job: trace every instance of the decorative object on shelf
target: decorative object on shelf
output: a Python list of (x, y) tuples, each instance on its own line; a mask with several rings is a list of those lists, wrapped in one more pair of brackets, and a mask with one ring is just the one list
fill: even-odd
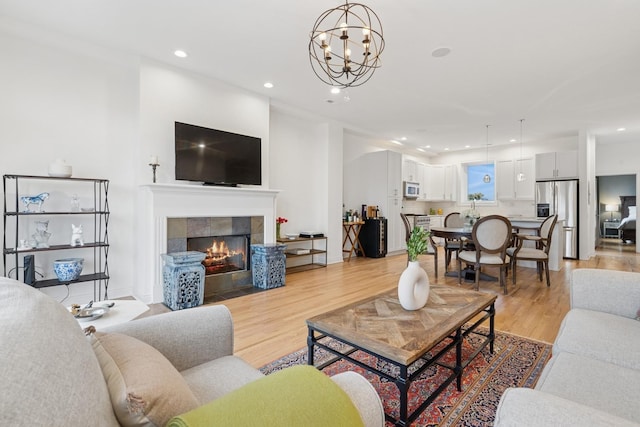
[[(486, 135), (487, 133), (486, 142), (486, 163), (489, 164), (489, 126), (491, 125), (486, 125), (486, 130), (487, 128)], [(491, 176), (487, 173), (486, 173), (483, 178), (483, 182), (486, 183), (490, 183), (491, 181)]]
[[(24, 212), (32, 212), (39, 213), (43, 212), (42, 209), (42, 205), (49, 196), (49, 192), (44, 192), (34, 196), (24, 196), (20, 197), (21, 200), (24, 206)], [(30, 205), (32, 204), (37, 205), (37, 210), (33, 211), (30, 210)]]
[(79, 198), (78, 198), (77, 194), (73, 194), (72, 199), (71, 197), (70, 210), (72, 212), (79, 212), (81, 211)]
[(415, 226), (412, 231), (409, 239), (407, 242), (407, 249), (409, 261), (407, 267), (401, 275), (398, 284), (398, 298), (401, 305), (405, 310), (417, 310), (425, 306), (427, 302), (430, 290), (430, 286), (428, 277), (425, 271), (420, 265), (418, 261), (418, 256), (422, 253), (426, 252), (428, 245), (427, 241), (430, 233), (421, 227)]
[(49, 165), (48, 171), (48, 175), (52, 177), (57, 177), (66, 178), (71, 177), (72, 173), (72, 165), (67, 165), (65, 161), (61, 159), (57, 159)]
[(72, 234), (70, 246), (75, 247), (76, 245), (83, 246), (84, 246), (83, 237), (82, 238), (83, 230), (82, 225), (76, 226), (73, 224), (71, 225), (72, 229)]
[(47, 220), (43, 221), (35, 221), (36, 230), (32, 237), (35, 242), (35, 247), (40, 248), (48, 248), (49, 246), (48, 242), (51, 235), (52, 234), (47, 231), (49, 222), (50, 221)]
[(281, 239), (281, 224), (289, 222), (288, 221), (286, 218), (282, 217), (277, 217), (276, 222), (276, 239)]
[(522, 170), (523, 156), (523, 152), (522, 148), (523, 144), (523, 121), (526, 119), (522, 118), (524, 119), (520, 119), (520, 161), (519, 172), (517, 175), (517, 180), (518, 182), (522, 182), (526, 180), (525, 174), (524, 174)]
[(164, 254), (160, 254), (164, 263), (163, 270), (163, 284), (164, 304), (168, 306), (171, 310), (177, 310), (195, 307), (203, 304), (204, 294), (205, 266), (202, 263), (206, 256), (205, 252), (191, 251)]
[(26, 239), (21, 239), (19, 242), (18, 250), (27, 250), (32, 249), (32, 247)]
[(371, 78), (375, 70), (381, 66), (380, 55), (385, 47), (383, 32), (380, 20), (375, 12), (363, 4), (344, 2), (346, 4), (324, 11), (316, 21), (310, 35), (309, 52), (311, 65), (314, 72), (324, 83), (342, 88), (361, 86)]
[(151, 156), (150, 162), (149, 165), (150, 166), (152, 167), (153, 175), (153, 183), (156, 183), (156, 168), (160, 165), (158, 162), (158, 156)]
[(78, 279), (82, 271), (84, 259), (82, 258), (68, 258), (62, 259), (55, 260), (53, 265), (54, 271), (57, 277), (60, 282), (70, 282)]

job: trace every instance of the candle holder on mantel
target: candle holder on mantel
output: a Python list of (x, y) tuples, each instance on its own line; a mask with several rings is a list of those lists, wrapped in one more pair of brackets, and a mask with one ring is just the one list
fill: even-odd
[(159, 165), (159, 163), (149, 163), (149, 167), (150, 165), (152, 167), (153, 175), (153, 183), (156, 183), (156, 169)]

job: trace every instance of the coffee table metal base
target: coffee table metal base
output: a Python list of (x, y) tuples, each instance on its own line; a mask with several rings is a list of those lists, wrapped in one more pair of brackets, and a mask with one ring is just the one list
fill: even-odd
[[(396, 384), (399, 392), (399, 417), (396, 418), (385, 412), (385, 418), (397, 426), (408, 426), (426, 409), (455, 378), (458, 391), (462, 391), (462, 376), (465, 367), (488, 345), (493, 355), (495, 334), (494, 327), (495, 308), (493, 302), (484, 309), (484, 315), (472, 324), (459, 327), (450, 335), (445, 338), (449, 342), (434, 355), (429, 355), (430, 349), (422, 355), (420, 359), (412, 364), (406, 365), (393, 361), (367, 349), (314, 327), (309, 326), (307, 342), (308, 348), (308, 365), (314, 365), (314, 347), (321, 348), (333, 355), (335, 357), (315, 367), (321, 370), (340, 360), (346, 360)], [(451, 374), (438, 387), (433, 393), (412, 412), (408, 414), (408, 394), (411, 383), (415, 380), (428, 368), (435, 364), (451, 370)], [(398, 368), (398, 376), (391, 375), (350, 356), (357, 351), (365, 352)], [(462, 360), (462, 347), (463, 341), (469, 334), (473, 334), (484, 337), (480, 344), (466, 360)], [(331, 347), (320, 341), (327, 336), (338, 342), (346, 345), (349, 349), (341, 351)], [(440, 362), (444, 355), (455, 348), (455, 365), (453, 366)], [(489, 333), (484, 333), (476, 330), (482, 324), (489, 319)], [(424, 363), (413, 371), (411, 368), (419, 363)]]

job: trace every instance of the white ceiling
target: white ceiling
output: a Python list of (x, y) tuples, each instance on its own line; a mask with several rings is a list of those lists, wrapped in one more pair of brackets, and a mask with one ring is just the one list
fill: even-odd
[[(299, 1), (291, 0), (248, 1), (184, 0), (0, 0), (0, 23), (52, 32), (140, 55), (192, 70), (270, 97), (276, 103), (342, 122), (351, 130), (385, 140), (406, 137), (409, 147), (431, 145), (427, 153), (483, 147), (486, 143), (486, 124), (490, 124), (489, 144), (509, 144), (512, 137), (519, 141), (519, 119), (524, 118), (524, 143), (575, 135), (581, 130), (597, 135), (598, 142), (640, 141), (640, 1), (631, 0), (362, 0), (381, 17), (386, 45), (382, 58), (383, 66), (361, 87), (348, 89), (349, 102), (341, 95), (330, 95), (329, 88), (315, 76), (309, 63), (308, 50), (309, 33), (317, 17), (325, 10), (341, 4), (336, 0)], [(430, 52), (443, 45), (453, 51), (444, 58), (433, 58)], [(172, 55), (175, 49), (183, 49), (190, 55), (182, 60)], [(262, 83), (272, 81), (276, 87), (267, 90)], [(624, 126), (627, 132), (615, 131)]]

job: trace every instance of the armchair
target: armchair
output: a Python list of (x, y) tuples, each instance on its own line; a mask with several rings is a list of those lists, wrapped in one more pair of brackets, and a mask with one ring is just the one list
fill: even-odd
[[(0, 425), (92, 425), (109, 426), (126, 425), (118, 416), (122, 410), (128, 411), (138, 424), (163, 425), (172, 417), (240, 392), (246, 386), (254, 384), (269, 388), (269, 384), (260, 384), (267, 377), (241, 359), (233, 355), (233, 321), (226, 306), (206, 306), (162, 314), (109, 327), (89, 338), (85, 337), (82, 328), (61, 304), (35, 289), (12, 279), (0, 278), (0, 374), (3, 380), (0, 390)], [(329, 394), (346, 397), (341, 402), (356, 409), (365, 426), (383, 426), (384, 414), (379, 397), (369, 382), (362, 376), (348, 372), (332, 376), (328, 386)], [(329, 377), (309, 367), (303, 371), (308, 383), (321, 383)], [(166, 407), (175, 405), (177, 390), (183, 393), (181, 412), (170, 414)], [(322, 407), (297, 405), (297, 409), (323, 411)], [(257, 407), (261, 402), (261, 394), (251, 396)], [(161, 371), (142, 374), (155, 366), (162, 366)], [(296, 370), (285, 373), (294, 379), (299, 375)], [(126, 367), (137, 378), (125, 377)], [(292, 380), (280, 377), (280, 387)], [(150, 389), (151, 378), (158, 384)], [(260, 419), (262, 412), (256, 412), (256, 418)], [(122, 369), (112, 369), (114, 363)], [(114, 390), (123, 395), (121, 400)], [(154, 409), (163, 416), (153, 413)]]

